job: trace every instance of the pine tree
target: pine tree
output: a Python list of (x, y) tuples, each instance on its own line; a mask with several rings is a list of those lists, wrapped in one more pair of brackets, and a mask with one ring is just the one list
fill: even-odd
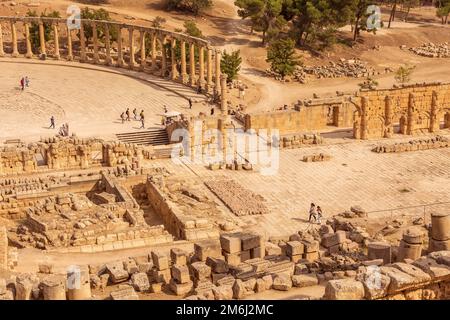
[(240, 50), (238, 50), (230, 53), (230, 54), (225, 51), (223, 53), (221, 61), (221, 68), (222, 72), (228, 76), (226, 81), (230, 82), (235, 79), (239, 72), (241, 67), (242, 59), (240, 56)]
[(267, 52), (267, 57), (266, 61), (271, 64), (271, 69), (275, 72), (281, 75), (282, 79), (289, 75), (292, 75), (295, 70), (296, 66), (301, 64), (301, 63), (295, 52), (295, 42), (291, 39), (281, 39), (273, 42), (270, 45)]

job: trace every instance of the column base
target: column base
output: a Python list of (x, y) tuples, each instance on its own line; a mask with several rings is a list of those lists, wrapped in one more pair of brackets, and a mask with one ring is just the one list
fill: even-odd
[(107, 57), (104, 63), (106, 66), (112, 66), (113, 64), (113, 62), (111, 58), (109, 57)]
[(146, 64), (140, 64), (139, 67), (139, 71), (144, 72), (145, 70)]
[(19, 53), (17, 52), (13, 52), (11, 55), (11, 57), (15, 58), (19, 57)]
[(180, 79), (183, 84), (187, 84), (188, 80), (188, 75), (186, 74), (182, 74)]
[(60, 55), (57, 55), (55, 56), (54, 57), (55, 60), (60, 60)]
[(67, 58), (67, 61), (73, 61), (74, 59), (74, 57), (72, 56), (67, 56), (66, 60)]
[(33, 57), (33, 54), (29, 53), (28, 52), (25, 56), (25, 58), (30, 59)]

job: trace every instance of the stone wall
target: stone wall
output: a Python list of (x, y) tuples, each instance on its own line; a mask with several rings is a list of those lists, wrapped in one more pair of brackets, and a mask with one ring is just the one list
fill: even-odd
[(425, 132), (435, 132), (439, 129), (442, 122), (444, 123), (444, 128), (450, 128), (450, 84), (432, 83), (428, 84), (419, 84), (389, 89), (366, 91), (361, 91), (360, 95), (353, 99), (357, 109), (354, 125), (354, 137), (358, 139), (383, 138), (389, 138), (395, 133), (411, 135), (416, 135)]
[(194, 240), (214, 238), (218, 238), (219, 234), (210, 221), (206, 218), (199, 218), (182, 209), (163, 192), (165, 186), (164, 177), (160, 176), (149, 176), (146, 184), (147, 196), (153, 208), (162, 218), (167, 229), (179, 239), (190, 240)]
[(7, 236), (6, 227), (2, 226), (0, 226), (0, 271), (2, 270), (6, 270), (8, 267), (8, 263), (7, 259), (8, 255), (8, 241)]
[(353, 122), (353, 113), (355, 109), (354, 105), (350, 103), (342, 96), (337, 98), (323, 99), (315, 99), (298, 103), (294, 106), (294, 110), (286, 110), (270, 112), (246, 114), (245, 119), (245, 130), (254, 129), (278, 129), (281, 135), (303, 132), (304, 131), (312, 131), (323, 130), (328, 126), (343, 127), (351, 127)]

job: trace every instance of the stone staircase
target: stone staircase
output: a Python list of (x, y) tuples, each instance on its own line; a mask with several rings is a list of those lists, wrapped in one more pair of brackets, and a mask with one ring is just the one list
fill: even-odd
[(152, 130), (143, 131), (115, 134), (119, 141), (126, 143), (133, 143), (139, 145), (145, 145), (160, 146), (169, 144), (169, 138), (166, 130), (162, 129), (154, 129)]

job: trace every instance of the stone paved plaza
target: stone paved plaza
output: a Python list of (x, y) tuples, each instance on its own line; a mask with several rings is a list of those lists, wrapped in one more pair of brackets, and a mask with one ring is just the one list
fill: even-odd
[[(203, 180), (213, 177), (225, 176), (235, 180), (248, 189), (263, 196), (267, 201), (271, 213), (266, 215), (239, 217), (257, 230), (263, 230), (269, 235), (281, 235), (293, 233), (307, 226), (309, 203), (314, 202), (322, 207), (325, 216), (332, 216), (349, 209), (352, 205), (359, 205), (368, 211), (375, 211), (430, 204), (447, 201), (450, 188), (448, 182), (450, 178), (450, 149), (442, 149), (403, 153), (385, 154), (374, 153), (370, 150), (377, 144), (373, 141), (363, 142), (354, 141), (349, 143), (342, 143), (301, 149), (280, 151), (280, 166), (278, 174), (271, 176), (263, 176), (256, 172), (222, 170), (212, 171), (201, 165), (176, 165), (169, 160), (159, 161), (157, 165), (169, 167), (171, 171)], [(331, 155), (331, 160), (326, 162), (306, 163), (300, 160), (306, 155), (322, 152)], [(414, 214), (421, 215), (423, 208), (393, 211), (395, 215)], [(379, 214), (375, 213), (370, 216), (390, 215), (390, 211)], [(426, 208), (428, 213), (434, 207)], [(449, 208), (450, 204), (439, 207)]]
[[(203, 98), (188, 88), (150, 75), (126, 70), (121, 70), (84, 64), (64, 62), (64, 65), (49, 61), (41, 63), (20, 59), (3, 59), (0, 63), (0, 105), (2, 113), (0, 140), (20, 137), (21, 139), (30, 141), (56, 134), (60, 125), (67, 122), (71, 130), (81, 137), (94, 136), (108, 138), (114, 137), (115, 133), (139, 131), (140, 121), (134, 121), (122, 124), (119, 115), (127, 109), (137, 108), (139, 113), (143, 109), (146, 117), (146, 128), (161, 127), (161, 118), (165, 104), (170, 111), (189, 113), (187, 97), (197, 101)], [(30, 80), (30, 86), (23, 93), (20, 89), (20, 78), (27, 75)], [(56, 130), (49, 130), (49, 120), (52, 115), (56, 118)]]

